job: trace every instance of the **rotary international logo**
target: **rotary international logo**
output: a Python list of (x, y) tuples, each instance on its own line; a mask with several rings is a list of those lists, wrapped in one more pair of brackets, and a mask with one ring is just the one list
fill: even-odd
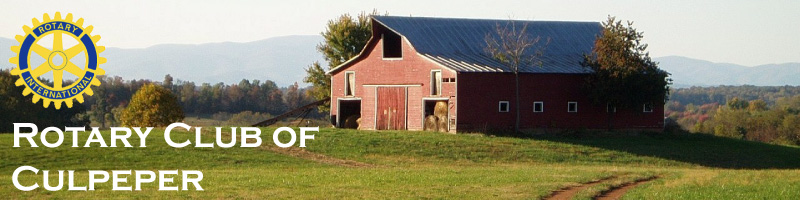
[[(43, 100), (43, 105), (46, 109), (53, 102), (56, 109), (60, 109), (63, 101), (70, 108), (73, 104), (73, 98), (83, 104), (83, 94), (94, 95), (90, 85), (99, 86), (100, 82), (96, 77), (105, 73), (99, 66), (107, 61), (98, 55), (106, 49), (102, 46), (95, 46), (101, 37), (97, 35), (90, 35), (94, 26), (83, 27), (83, 17), (73, 22), (73, 16), (70, 12), (63, 20), (60, 12), (56, 12), (53, 19), (45, 12), (42, 21), (32, 18), (33, 28), (23, 25), (24, 35), (18, 35), (14, 38), (21, 44), (10, 48), (18, 55), (10, 59), (10, 62), (17, 65), (10, 74), (21, 77), (15, 82), (17, 86), (26, 85), (22, 95), (33, 94), (33, 103)], [(48, 74), (52, 74), (51, 84), (48, 80)], [(65, 44), (72, 45), (65, 48)]]

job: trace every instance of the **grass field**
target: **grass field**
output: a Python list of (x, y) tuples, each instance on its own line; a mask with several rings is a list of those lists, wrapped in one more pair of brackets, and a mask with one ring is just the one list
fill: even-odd
[[(429, 132), (365, 131), (323, 129), (307, 145), (306, 151), (333, 159), (341, 159), (364, 163), (365, 167), (342, 166), (275, 151), (272, 142), (272, 127), (262, 131), (263, 145), (272, 148), (172, 148), (165, 143), (162, 131), (154, 130), (147, 139), (147, 148), (72, 148), (71, 137), (67, 137), (60, 148), (13, 148), (13, 134), (0, 134), (0, 196), (13, 199), (39, 198), (123, 198), (138, 199), (161, 198), (237, 198), (241, 199), (270, 198), (370, 198), (456, 198), (484, 199), (491, 198), (536, 199), (545, 197), (558, 189), (608, 177), (614, 177), (611, 181), (586, 189), (575, 196), (579, 199), (589, 199), (608, 189), (638, 179), (654, 176), (661, 177), (630, 190), (624, 197), (634, 199), (796, 199), (800, 194), (800, 147), (780, 146), (700, 135), (673, 135), (657, 134), (619, 135), (603, 133), (562, 136), (545, 135), (528, 138), (494, 137), (478, 134), (455, 135)], [(87, 185), (89, 170), (200, 170), (205, 174), (201, 184), (206, 191), (157, 191), (157, 184), (146, 184), (143, 191), (111, 191), (111, 183), (98, 184), (97, 191), (88, 192), (62, 191), (52, 192), (40, 189), (28, 192), (19, 191), (12, 185), (11, 174), (18, 166), (29, 165), (42, 170), (76, 170), (76, 185)], [(41, 184), (41, 176), (28, 173), (20, 177), (22, 185)], [(173, 133), (175, 140), (194, 139), (194, 133)], [(214, 142), (213, 133), (204, 133), (204, 142)], [(129, 141), (135, 146), (140, 143), (135, 136)], [(109, 132), (104, 132), (104, 140), (110, 142)], [(58, 180), (57, 174), (51, 174), (50, 180)], [(85, 134), (80, 139), (82, 145), (86, 138)], [(56, 141), (53, 133), (48, 139)]]

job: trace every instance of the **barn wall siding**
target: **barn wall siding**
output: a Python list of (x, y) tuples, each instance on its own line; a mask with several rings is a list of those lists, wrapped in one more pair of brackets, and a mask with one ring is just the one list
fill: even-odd
[[(521, 128), (573, 128), (604, 129), (609, 127), (609, 115), (606, 111), (605, 105), (593, 105), (588, 97), (581, 90), (585, 75), (575, 74), (520, 74), (520, 97)], [(510, 73), (460, 73), (458, 85), (459, 102), (458, 123), (459, 131), (487, 129), (509, 129), (513, 127), (515, 119), (514, 76)], [(653, 113), (644, 113), (641, 108), (635, 110), (618, 108), (612, 119), (613, 127), (619, 129), (660, 129), (663, 125), (663, 105), (656, 105)], [(510, 112), (498, 112), (498, 101), (510, 101)], [(544, 102), (544, 112), (538, 113), (533, 113), (533, 104), (536, 100)], [(578, 112), (574, 113), (567, 112), (570, 101), (578, 102)]]
[[(476, 72), (455, 72), (417, 54), (406, 38), (402, 38), (402, 59), (384, 59), (380, 36), (383, 31), (389, 31), (380, 25), (373, 24), (373, 39), (366, 45), (364, 53), (351, 63), (332, 72), (331, 98), (331, 117), (338, 115), (337, 100), (342, 98), (361, 99), (361, 118), (360, 129), (371, 130), (376, 129), (376, 92), (378, 87), (404, 85), (407, 92), (407, 110), (405, 127), (409, 130), (423, 130), (424, 99), (448, 99), (449, 119), (456, 121), (451, 125), (449, 130), (461, 132), (493, 128), (508, 129), (513, 127), (515, 114), (514, 76), (510, 73)], [(522, 128), (589, 129), (604, 129), (609, 127), (609, 118), (616, 129), (653, 129), (658, 130), (663, 128), (663, 104), (655, 104), (653, 113), (643, 113), (642, 108), (632, 109), (618, 108), (611, 118), (604, 105), (593, 105), (587, 96), (581, 90), (586, 74), (540, 73), (521, 73), (521, 120)], [(455, 82), (442, 82), (442, 95), (434, 96), (430, 95), (431, 70), (442, 70), (442, 78), (454, 78)], [(355, 72), (355, 92), (353, 96), (344, 97), (345, 73), (349, 71)], [(498, 111), (498, 101), (510, 101), (510, 112), (502, 113)], [(533, 101), (544, 101), (544, 112), (533, 113)], [(578, 102), (578, 113), (567, 113), (567, 103), (571, 101)], [(348, 116), (337, 116), (343, 118)]]
[[(355, 83), (356, 89), (354, 98), (361, 98), (361, 129), (375, 130), (375, 102), (376, 98), (375, 91), (376, 85), (414, 85), (408, 87), (408, 110), (406, 126), (408, 130), (423, 130), (423, 124), (423, 98), (451, 98), (451, 104), (455, 107), (455, 83), (443, 83), (441, 96), (432, 96), (430, 86), (431, 70), (441, 70), (443, 78), (456, 78), (456, 73), (426, 59), (418, 55), (404, 38), (402, 42), (403, 59), (383, 59), (381, 40), (379, 36), (382, 30), (378, 28), (377, 37), (366, 46), (367, 50), (361, 58), (349, 66), (337, 71), (332, 74), (332, 92), (331, 96), (334, 101), (339, 98), (344, 98), (344, 91), (345, 71), (355, 71)], [(331, 116), (337, 115), (337, 108), (334, 102), (331, 106)], [(455, 109), (450, 109), (451, 117), (455, 117)]]

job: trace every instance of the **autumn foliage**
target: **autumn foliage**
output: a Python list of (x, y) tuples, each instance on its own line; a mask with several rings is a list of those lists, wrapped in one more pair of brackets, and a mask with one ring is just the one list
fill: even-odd
[(165, 126), (171, 123), (183, 120), (184, 114), (176, 96), (171, 93), (171, 91), (161, 86), (153, 84), (146, 84), (139, 89), (132, 97), (130, 103), (125, 109), (122, 114), (121, 120), (124, 126), (133, 127)]
[(592, 53), (586, 56), (582, 66), (590, 69), (594, 72), (587, 80), (586, 91), (597, 105), (604, 105), (608, 104), (618, 107), (636, 108), (647, 103), (656, 104), (665, 103), (669, 94), (669, 88), (670, 80), (666, 71), (659, 69), (656, 62), (652, 61), (647, 50), (647, 44), (642, 43), (643, 33), (632, 27), (632, 21), (625, 24), (610, 16), (607, 21), (602, 23), (603, 28), (602, 35), (597, 38)]

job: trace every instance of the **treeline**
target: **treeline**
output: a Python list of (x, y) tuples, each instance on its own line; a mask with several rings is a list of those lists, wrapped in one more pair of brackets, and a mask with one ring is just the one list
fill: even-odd
[[(138, 80), (125, 80), (121, 77), (97, 76), (102, 85), (91, 87), (95, 95), (91, 96), (84, 95), (84, 103), (74, 102), (72, 108), (68, 108), (63, 104), (60, 110), (54, 109), (52, 103), (49, 108), (43, 108), (43, 99), (35, 104), (30, 103), (33, 95), (23, 96), (24, 86), (15, 86), (18, 76), (12, 76), (8, 70), (0, 70), (0, 119), (3, 123), (0, 127), (0, 132), (13, 132), (13, 123), (34, 123), (41, 127), (46, 126), (86, 126), (90, 124), (103, 127), (119, 126), (123, 110), (127, 106), (135, 92), (144, 85), (150, 83), (160, 85), (170, 90), (177, 98), (184, 112), (189, 116), (195, 116), (222, 121), (248, 119), (241, 122), (250, 124), (254, 121), (260, 121), (283, 113), (291, 109), (313, 102), (313, 98), (308, 96), (305, 88), (300, 88), (297, 83), (284, 87), (280, 87), (272, 81), (249, 80), (245, 79), (236, 84), (208, 83), (197, 84), (189, 81), (174, 81), (170, 75), (165, 76), (164, 81)], [(306, 118), (323, 118), (325, 114), (312, 111)], [(51, 85), (48, 80), (40, 79), (43, 83)]]
[(779, 144), (800, 145), (800, 87), (794, 86), (763, 87), (753, 86), (721, 86), (719, 87), (697, 87), (678, 89), (674, 90), (665, 110), (669, 120), (674, 122), (684, 129), (696, 133), (705, 133), (728, 137)]
[(76, 102), (71, 109), (63, 105), (60, 110), (53, 109), (52, 102), (48, 109), (43, 107), (44, 100), (39, 100), (36, 104), (32, 103), (33, 95), (23, 96), (24, 86), (17, 87), (15, 83), (20, 76), (12, 76), (8, 70), (0, 70), (0, 133), (6, 133), (13, 132), (13, 123), (33, 123), (40, 127), (57, 126), (83, 126), (89, 124), (89, 119), (85, 116), (81, 114), (86, 112), (85, 106)]
[(677, 102), (683, 105), (693, 104), (694, 105), (700, 105), (712, 103), (724, 104), (729, 100), (736, 98), (747, 101), (756, 100), (762, 100), (771, 105), (775, 103), (780, 97), (790, 97), (800, 95), (800, 86), (759, 86), (746, 85), (742, 86), (725, 86), (703, 87), (680, 88), (672, 90), (669, 98), (670, 102)]
[[(187, 115), (201, 116), (224, 115), (245, 112), (256, 113), (257, 116), (275, 116), (294, 108), (313, 102), (313, 99), (306, 94), (306, 88), (302, 88), (296, 83), (287, 87), (279, 87), (272, 81), (249, 80), (245, 79), (236, 84), (227, 85), (222, 83), (211, 84), (205, 83), (198, 85), (190, 81), (173, 80), (174, 78), (167, 74), (162, 82), (155, 82), (148, 80), (123, 80), (120, 76), (110, 77), (101, 76), (97, 78), (101, 81), (100, 87), (94, 87), (95, 95), (87, 98), (85, 106), (89, 109), (87, 113), (92, 121), (104, 126), (117, 124), (119, 113), (128, 103), (134, 93), (144, 84), (151, 83), (162, 85), (176, 95), (183, 110)], [(321, 117), (322, 115), (315, 112), (309, 117)]]

